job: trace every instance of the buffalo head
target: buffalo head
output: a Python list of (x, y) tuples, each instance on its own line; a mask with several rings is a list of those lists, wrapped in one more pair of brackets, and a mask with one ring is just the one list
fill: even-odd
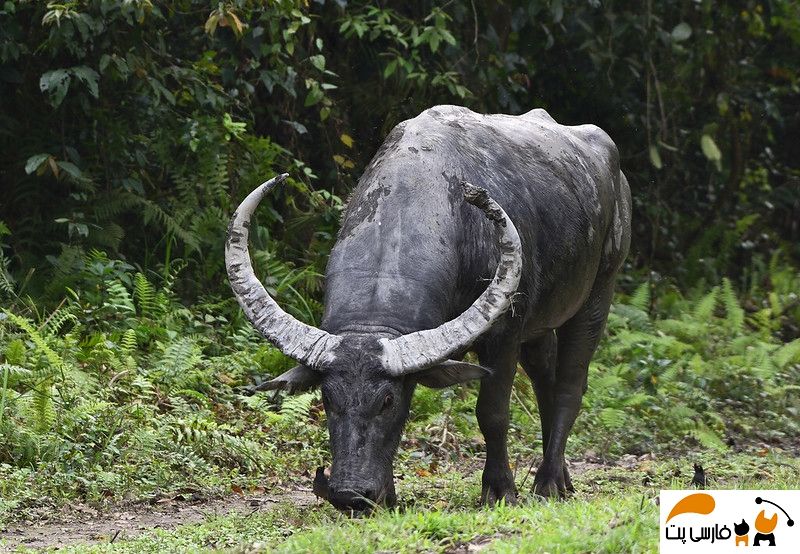
[(350, 333), (335, 335), (300, 322), (282, 310), (269, 295), (254, 274), (248, 250), (249, 220), (262, 197), (288, 175), (283, 174), (261, 185), (242, 202), (230, 223), (226, 245), (226, 263), (231, 286), (245, 314), (259, 332), (300, 365), (259, 386), (258, 390), (279, 389), (294, 391), (320, 386), (327, 418), (333, 463), (329, 473), (319, 470), (314, 489), (339, 509), (362, 511), (381, 503), (393, 503), (395, 499), (392, 464), (407, 416), (414, 388), (417, 383), (436, 388), (483, 377), (487, 370), (479, 366), (449, 359), (464, 351), (506, 311), (517, 288), (521, 272), (520, 238), (513, 224), (501, 207), (490, 198), (484, 190), (463, 182), (465, 200), (481, 209), (494, 224), (498, 234), (501, 257), (493, 280), (477, 300), (459, 316), (436, 327), (402, 335)]

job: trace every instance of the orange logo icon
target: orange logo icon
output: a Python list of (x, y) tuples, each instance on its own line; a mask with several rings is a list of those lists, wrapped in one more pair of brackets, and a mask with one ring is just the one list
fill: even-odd
[(715, 500), (711, 495), (704, 493), (695, 493), (687, 496), (677, 502), (667, 517), (667, 521), (678, 515), (686, 513), (696, 513), (706, 515), (711, 513), (715, 507)]

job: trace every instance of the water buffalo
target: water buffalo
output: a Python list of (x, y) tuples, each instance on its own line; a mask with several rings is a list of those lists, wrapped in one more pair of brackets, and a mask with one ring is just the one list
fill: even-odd
[[(588, 365), (600, 339), (609, 311), (615, 277), (629, 248), (631, 205), (628, 182), (620, 170), (617, 147), (603, 130), (593, 125), (562, 126), (540, 108), (519, 116), (479, 114), (460, 106), (437, 106), (395, 126), (366, 169), (345, 209), (340, 232), (327, 266), (324, 316), (320, 330), (298, 321), (280, 309), (254, 275), (248, 252), (248, 222), (260, 199), (286, 175), (278, 176), (255, 190), (242, 203), (231, 222), (225, 249), (229, 281), (243, 310), (260, 333), (300, 364), (259, 388), (299, 390), (321, 385), (333, 459), (329, 475), (318, 471), (317, 482), (330, 502), (340, 509), (361, 510), (378, 503), (395, 502), (392, 466), (415, 386), (443, 387), (480, 378), (476, 415), (486, 443), (481, 502), (515, 501), (517, 494), (506, 451), (510, 393), (518, 361), (533, 381), (541, 418), (544, 457), (534, 479), (534, 493), (547, 497), (562, 496), (573, 487), (564, 460), (565, 444), (586, 390)], [(460, 361), (469, 350), (476, 352), (480, 365)]]

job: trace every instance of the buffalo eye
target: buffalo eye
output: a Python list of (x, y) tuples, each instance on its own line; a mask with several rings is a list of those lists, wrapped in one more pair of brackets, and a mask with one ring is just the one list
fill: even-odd
[(385, 411), (392, 407), (392, 406), (394, 402), (394, 396), (392, 393), (388, 393), (385, 397), (382, 404), (381, 411)]

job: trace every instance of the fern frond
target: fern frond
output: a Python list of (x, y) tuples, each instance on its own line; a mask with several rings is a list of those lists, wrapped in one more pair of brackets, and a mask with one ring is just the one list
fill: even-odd
[(90, 232), (89, 238), (95, 244), (107, 247), (114, 251), (118, 251), (119, 248), (125, 235), (124, 230), (121, 226), (113, 222), (107, 222), (102, 225), (102, 227), (92, 228)]
[(701, 299), (695, 307), (694, 311), (694, 317), (702, 322), (705, 322), (709, 320), (713, 317), (716, 306), (719, 293), (719, 287), (714, 287), (711, 291)]
[(719, 434), (704, 424), (699, 424), (696, 429), (692, 430), (690, 434), (700, 443), (703, 447), (719, 451), (727, 450), (727, 446)]
[(793, 363), (800, 363), (800, 339), (796, 339), (780, 347), (774, 354), (774, 361), (782, 369)]
[(130, 294), (125, 286), (118, 280), (109, 284), (106, 288), (107, 298), (104, 303), (104, 306), (115, 310), (132, 314), (135, 314), (135, 309), (133, 301)]
[(66, 307), (61, 307), (49, 316), (41, 330), (44, 335), (51, 337), (58, 335), (64, 325), (69, 322), (76, 325), (80, 323), (77, 317), (72, 311), (71, 305)]
[(613, 313), (624, 321), (628, 328), (634, 330), (646, 330), (652, 327), (648, 314), (643, 310), (634, 306), (625, 304), (615, 304), (613, 307)]
[(280, 409), (280, 415), (290, 423), (300, 423), (308, 419), (311, 407), (317, 401), (318, 395), (317, 391), (312, 391), (284, 398), (283, 402)]
[(720, 294), (720, 299), (726, 311), (726, 321), (734, 331), (739, 331), (743, 330), (745, 314), (734, 291), (730, 279), (724, 278)]
[(645, 312), (649, 312), (651, 297), (650, 282), (645, 282), (639, 285), (629, 300), (627, 304)]
[(192, 250), (200, 250), (199, 239), (191, 230), (184, 228), (181, 224), (181, 215), (186, 216), (190, 212), (186, 209), (180, 210), (177, 217), (167, 213), (156, 203), (144, 198), (137, 199), (143, 209), (145, 224), (157, 223), (169, 233), (173, 235), (179, 239)]
[(96, 199), (93, 203), (94, 214), (98, 221), (108, 221), (113, 219), (120, 214), (140, 204), (140, 197), (126, 191), (116, 191), (112, 194), (106, 194), (98, 195)]
[(123, 355), (129, 355), (136, 349), (137, 345), (137, 340), (136, 333), (134, 329), (127, 329), (123, 334), (120, 340), (120, 345)]
[(33, 389), (32, 393), (21, 398), (26, 398), (22, 406), (23, 417), (30, 423), (32, 429), (39, 433), (43, 433), (51, 429), (56, 417), (53, 401), (53, 394), (51, 382), (48, 380), (39, 384)]
[(156, 292), (153, 286), (142, 273), (137, 272), (134, 277), (134, 299), (139, 309), (139, 313), (143, 315), (154, 315), (159, 304), (156, 301)]
[(9, 320), (26, 332), (30, 339), (41, 353), (45, 356), (51, 367), (55, 370), (59, 370), (65, 367), (65, 362), (55, 351), (50, 348), (45, 339), (34, 327), (32, 322), (28, 319), (17, 315), (7, 310), (3, 310)]
[(170, 344), (166, 347), (161, 358), (157, 363), (157, 367), (173, 380), (181, 376), (192, 369), (202, 361), (202, 353), (199, 347), (193, 339), (189, 337), (185, 337)]
[(622, 428), (625, 424), (627, 420), (627, 415), (623, 410), (616, 408), (608, 407), (601, 410), (598, 417), (603, 426), (610, 430), (614, 430)]
[(8, 268), (11, 263), (0, 248), (0, 294), (7, 296), (13, 296), (15, 292), (15, 285), (13, 277), (9, 274)]

